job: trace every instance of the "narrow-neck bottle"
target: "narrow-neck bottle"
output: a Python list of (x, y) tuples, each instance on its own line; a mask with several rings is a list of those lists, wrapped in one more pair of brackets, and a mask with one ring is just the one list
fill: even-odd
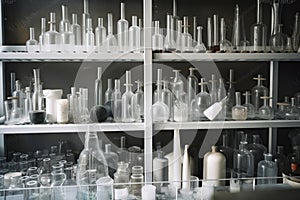
[(62, 52), (73, 52), (74, 50), (75, 39), (74, 36), (73, 32), (71, 30), (70, 26), (70, 22), (67, 20), (63, 20), (60, 22), (64, 25), (60, 24), (62, 29), (60, 33), (61, 49)]
[(188, 77), (187, 76), (188, 82), (187, 88), (188, 98), (187, 100), (188, 108), (189, 119), (191, 122), (192, 118), (192, 106), (191, 106), (194, 101), (195, 101), (196, 95), (198, 91), (198, 80), (196, 76), (194, 75), (194, 71), (198, 69), (194, 68), (189, 68), (190, 73)]
[(235, 120), (246, 120), (247, 118), (247, 108), (241, 105), (241, 96), (240, 92), (236, 92), (236, 105), (232, 107), (232, 119)]
[(77, 117), (78, 113), (78, 97), (76, 93), (76, 87), (72, 87), (71, 89), (71, 93), (69, 97), (69, 122), (78, 122), (78, 115)]
[(213, 52), (217, 52), (221, 49), (220, 48), (219, 41), (220, 43), (219, 36), (219, 16), (215, 14), (213, 16)]
[(131, 52), (137, 52), (135, 53), (141, 52), (141, 34), (141, 30), (137, 23), (137, 16), (132, 16), (132, 25), (129, 29), (129, 48)]
[(253, 105), (252, 105), (250, 101), (251, 97), (251, 95), (249, 91), (247, 91), (243, 94), (245, 97), (245, 104), (242, 105), (247, 108), (247, 119), (254, 119), (255, 117), (255, 109)]
[(119, 158), (119, 162), (120, 161), (128, 162), (129, 160), (128, 152), (126, 146), (126, 138), (125, 136), (121, 136), (120, 141), (120, 148), (117, 150), (117, 154)]
[(56, 30), (56, 17), (55, 13), (50, 13), (50, 20), (49, 22), (50, 26), (49, 31), (45, 32), (45, 51), (50, 52), (56, 52), (60, 50), (60, 35)]
[[(276, 184), (277, 182), (277, 178), (274, 177), (277, 177), (278, 169), (278, 168), (275, 162), (272, 161), (272, 154), (264, 154), (264, 160), (260, 161), (258, 164), (258, 172), (257, 176), (263, 178), (257, 180), (257, 184)], [(270, 178), (267, 178), (268, 177)]]
[(211, 104), (211, 98), (209, 93), (207, 93), (205, 88), (207, 84), (207, 83), (204, 78), (201, 78), (201, 80), (199, 84), (201, 88), (200, 94), (199, 92), (196, 97), (196, 101), (200, 114), (200, 120), (202, 120), (206, 119), (205, 115), (203, 113)]
[(208, 51), (212, 51), (213, 49), (212, 44), (213, 46), (212, 41), (212, 32), (213, 34), (212, 29), (212, 21), (211, 17), (208, 17), (207, 22), (207, 49)]
[(292, 36), (292, 45), (294, 52), (297, 52), (299, 47), (299, 39), (300, 31), (299, 18), (299, 14), (298, 11), (295, 15), (293, 31), (291, 38)]
[(38, 42), (39, 41), (35, 40), (35, 32), (34, 28), (31, 27), (29, 30), (30, 34), (30, 36), (29, 40), (26, 41), (26, 46), (27, 52), (31, 53), (34, 52), (38, 51)]
[(68, 167), (64, 169), (65, 177), (66, 177), (62, 184), (62, 186), (66, 186), (67, 187), (63, 187), (63, 194), (64, 199), (76, 199), (77, 195), (77, 186), (76, 182), (73, 178), (72, 176), (73, 172), (72, 167)]
[(138, 80), (137, 82), (136, 80), (137, 88), (137, 89), (135, 93), (134, 92), (133, 101), (133, 114), (136, 122), (142, 122), (144, 118), (144, 93), (142, 89), (142, 82)]
[(25, 90), (24, 108), (24, 118), (25, 122), (29, 122), (30, 121), (29, 118), (29, 114), (32, 110), (32, 103), (31, 92), (30, 87), (26, 87)]
[(182, 34), (182, 20), (177, 20), (176, 27), (176, 31), (177, 35), (176, 40), (176, 52), (181, 52), (182, 48), (181, 50), (182, 46), (182, 36), (181, 38)]
[(240, 16), (239, 7), (240, 6), (236, 5), (234, 13), (234, 22), (233, 27), (232, 38), (233, 50), (237, 52), (239, 52), (241, 47), (241, 21)]
[(173, 121), (174, 114), (174, 110), (172, 109), (174, 109), (173, 105), (174, 103), (174, 99), (173, 95), (168, 87), (169, 82), (165, 80), (162, 80), (163, 87), (161, 92), (162, 102), (163, 102), (168, 106), (169, 110), (169, 121)]
[(191, 34), (189, 34), (188, 29), (189, 26), (188, 21), (188, 17), (186, 16), (184, 16), (183, 27), (183, 32), (181, 36), (182, 44), (181, 42), (182, 47), (181, 48), (181, 52), (193, 52), (193, 40)]
[(108, 32), (106, 40), (106, 48), (107, 52), (111, 52), (115, 51), (115, 49), (117, 45), (118, 44), (116, 39), (114, 35), (113, 34), (113, 17), (112, 13), (108, 13), (108, 21), (107, 28)]
[(98, 67), (97, 70), (97, 79), (95, 81), (95, 105), (103, 105), (103, 98), (102, 94), (103, 96), (102, 81), (102, 67)]
[(253, 177), (254, 175), (254, 169), (255, 167), (254, 162), (254, 158), (252, 153), (246, 149), (247, 143), (248, 142), (242, 141), (241, 141), (239, 146), (239, 150), (235, 151), (234, 150), (233, 159), (233, 177), (231, 178), (246, 178)]
[(85, 36), (85, 50), (88, 52), (92, 52), (94, 50), (95, 44), (95, 36), (93, 32), (92, 21), (91, 17), (90, 19), (89, 17), (87, 20), (87, 30)]
[(274, 111), (272, 107), (270, 106), (269, 105), (269, 99), (270, 99), (272, 98), (265, 95), (260, 98), (263, 100), (263, 106), (260, 107), (258, 111), (258, 117), (261, 119), (265, 119), (270, 120), (274, 118)]
[(121, 18), (118, 20), (117, 25), (118, 40), (119, 50), (121, 52), (126, 52), (128, 47), (128, 22), (125, 18), (125, 3), (122, 2), (121, 5)]
[(211, 74), (213, 75), (211, 77), (213, 78), (209, 81), (211, 82), (211, 87), (209, 92), (211, 99), (211, 104), (215, 104), (213, 103), (217, 102), (218, 95), (217, 93), (216, 82), (217, 82), (215, 74)]
[(86, 42), (85, 39), (86, 41), (86, 37), (85, 37), (87, 30), (87, 20), (90, 16), (89, 11), (89, 5), (88, 0), (84, 0), (83, 2), (83, 6), (84, 10), (83, 8), (82, 19), (82, 42), (83, 46)]
[(126, 71), (126, 82), (124, 85), (126, 89), (125, 93), (122, 96), (122, 122), (128, 122), (126, 123), (134, 122), (135, 120), (133, 114), (133, 104), (132, 100), (133, 94), (132, 90), (131, 77), (131, 73), (130, 71)]
[(152, 50), (157, 53), (161, 53), (163, 51), (164, 39), (163, 35), (161, 33), (160, 35), (160, 30), (159, 21), (155, 21), (154, 35), (153, 33), (152, 38)]
[(106, 161), (108, 165), (109, 176), (112, 178), (113, 178), (113, 176), (117, 169), (118, 165), (119, 158), (117, 154), (111, 151), (111, 144), (105, 144), (105, 150), (104, 154)]
[(16, 97), (17, 101), (17, 107), (21, 109), (23, 112), (23, 107), (24, 107), (23, 103), (25, 96), (25, 94), (21, 88), (21, 84), (19, 80), (16, 80), (15, 85), (16, 85), (16, 89), (13, 93), (12, 96), (15, 97)]
[(79, 108), (80, 110), (80, 115), (79, 115), (80, 117), (79, 122), (82, 123), (88, 123), (90, 121), (90, 117), (88, 105), (88, 88), (82, 88), (82, 91), (80, 99), (81, 103), (81, 107)]
[(220, 101), (224, 98), (225, 98), (226, 94), (226, 90), (224, 84), (224, 82), (222, 78), (219, 78), (219, 83), (217, 91), (218, 96), (217, 100)]
[(235, 105), (236, 101), (235, 100), (235, 93), (234, 82), (235, 84), (234, 79), (234, 70), (232, 69), (230, 69), (229, 74), (229, 80), (228, 84), (229, 82), (228, 94), (229, 94), (228, 98), (228, 102), (230, 106), (231, 106)]
[(40, 93), (40, 88), (39, 88), (41, 84), (40, 79), (40, 69), (33, 69), (34, 77), (34, 91), (32, 95), (32, 105), (33, 105), (32, 107), (33, 111), (40, 110), (42, 110), (42, 106), (43, 96), (41, 92)]
[(172, 15), (169, 15), (168, 13), (167, 18), (167, 28), (166, 32), (167, 30), (166, 36), (164, 42), (164, 50), (167, 52), (172, 52), (176, 50), (176, 48), (174, 38), (173, 31), (175, 30), (171, 29), (174, 27), (171, 27), (173, 22)]
[(46, 18), (41, 18), (41, 34), (39, 35), (39, 39), (40, 51), (43, 51), (41, 52), (45, 51), (44, 47), (45, 43), (45, 35), (44, 35), (46, 31)]
[(197, 43), (195, 47), (194, 48), (194, 52), (199, 53), (205, 53), (206, 49), (205, 45), (204, 45), (202, 37), (203, 33), (203, 28), (202, 26), (198, 26), (197, 29)]
[(104, 46), (103, 48), (104, 43), (106, 40), (106, 29), (103, 24), (103, 18), (98, 18), (98, 25), (95, 29), (95, 36), (96, 46), (98, 51), (103, 51), (104, 49), (103, 50)]
[(121, 122), (122, 117), (121, 112), (122, 114), (122, 95), (120, 89), (120, 80), (118, 79), (116, 80), (115, 81), (115, 86), (112, 97), (113, 97), (113, 105), (114, 103), (113, 110), (113, 117), (115, 122)]
[(77, 15), (76, 13), (72, 13), (72, 18), (71, 31), (74, 35), (74, 44), (75, 46), (79, 46), (82, 45), (81, 40), (82, 36), (81, 35), (81, 26), (78, 24)]
[(225, 20), (224, 18), (221, 18), (220, 23), (221, 23), (220, 28), (220, 41), (219, 43), (220, 47), (220, 51), (224, 53), (227, 52), (231, 52), (232, 50), (232, 44), (231, 42), (227, 40), (226, 35), (226, 29), (227, 31), (226, 27)]
[(264, 96), (264, 94), (268, 95), (268, 89), (264, 86), (262, 85), (262, 81), (265, 80), (266, 80), (262, 75), (258, 74), (258, 75), (259, 76), (252, 79), (257, 80), (257, 85), (252, 88), (252, 93), (251, 91), (252, 99), (252, 104), (254, 105), (255, 111), (256, 116), (258, 113), (258, 109), (263, 105), (263, 101), (260, 97)]
[(68, 29), (69, 31), (70, 27), (70, 22), (68, 18), (68, 9), (66, 5), (62, 5), (62, 18), (59, 25), (59, 32), (61, 33), (65, 32), (66, 29)]
[(108, 82), (107, 87), (107, 89), (105, 93), (105, 99), (104, 103), (106, 103), (112, 101), (112, 96), (113, 92), (112, 85), (112, 79), (107, 79), (107, 84)]

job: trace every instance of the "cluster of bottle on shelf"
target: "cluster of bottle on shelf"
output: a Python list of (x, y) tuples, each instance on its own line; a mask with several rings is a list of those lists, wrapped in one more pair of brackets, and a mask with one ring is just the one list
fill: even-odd
[[(234, 72), (231, 68), (230, 71), (229, 86), (226, 92), (222, 77), (218, 81), (215, 74), (211, 75), (209, 94), (206, 90), (207, 81), (202, 77), (200, 83), (194, 73), (197, 69), (195, 68), (189, 68), (190, 72), (187, 78), (186, 93), (184, 90), (185, 86), (179, 70), (173, 70), (175, 74), (172, 80), (170, 90), (168, 87), (168, 81), (162, 79), (162, 70), (158, 68), (157, 75), (157, 89), (154, 93), (153, 116), (153, 121), (158, 122), (175, 121), (179, 122), (183, 121), (220, 120), (235, 120), (258, 119), (274, 119), (274, 109), (269, 105), (268, 101), (271, 97), (268, 96), (268, 89), (261, 82), (266, 79), (260, 75), (253, 79), (258, 81), (258, 84), (251, 89), (252, 93), (245, 91), (245, 104), (241, 104), (241, 92), (235, 92), (234, 83)], [(295, 102), (295, 97), (291, 98), (291, 103), (287, 97), (284, 103), (278, 103), (279, 107), (275, 115), (277, 119), (287, 119), (294, 120), (299, 119), (300, 111), (299, 92), (296, 96), (298, 103)], [(200, 91), (198, 94), (198, 85), (202, 86)], [(251, 105), (250, 99), (253, 101)]]
[[(263, 0), (257, 0), (257, 19), (256, 23), (252, 25), (250, 31), (251, 35), (250, 42), (246, 39), (246, 31), (240, 15), (240, 10), (237, 4), (235, 8), (231, 43), (226, 37), (226, 30), (225, 19), (221, 18), (219, 24), (219, 16), (215, 14), (207, 19), (207, 41), (206, 46), (203, 42), (202, 37), (203, 26), (197, 26), (197, 21), (195, 16), (194, 19), (193, 38), (189, 31), (188, 16), (183, 17), (183, 21), (177, 16), (176, 9), (176, 1), (173, 1), (175, 9), (173, 15), (167, 15), (167, 24), (165, 36), (159, 25), (159, 21), (155, 21), (152, 27), (152, 50), (155, 52), (250, 52), (297, 52), (299, 47), (300, 26), (299, 25), (299, 13), (295, 14), (294, 30), (290, 38), (282, 32), (283, 24), (280, 24), (280, 9), (281, 5), (280, 1), (273, 1), (272, 6), (272, 14), (271, 31), (269, 39), (269, 43), (267, 43), (267, 27), (262, 20), (262, 8)], [(41, 33), (39, 37), (39, 42), (35, 40), (34, 28), (30, 28), (30, 38), (26, 43), (28, 53), (37, 51), (46, 52), (71, 52), (75, 51), (98, 52), (141, 52), (143, 48), (143, 35), (142, 20), (139, 18), (139, 26), (137, 22), (137, 16), (132, 16), (132, 26), (128, 29), (128, 22), (125, 18), (125, 4), (121, 2), (121, 17), (117, 24), (117, 38), (113, 34), (113, 20), (112, 13), (108, 13), (108, 20), (107, 31), (103, 24), (103, 18), (98, 18), (98, 25), (93, 33), (92, 21), (88, 9), (88, 1), (84, 0), (84, 12), (82, 15), (82, 25), (77, 24), (77, 14), (72, 13), (72, 25), (69, 21), (67, 7), (62, 4), (62, 19), (59, 24), (59, 32), (56, 31), (55, 13), (50, 13), (50, 29), (46, 33), (46, 18), (41, 18)]]

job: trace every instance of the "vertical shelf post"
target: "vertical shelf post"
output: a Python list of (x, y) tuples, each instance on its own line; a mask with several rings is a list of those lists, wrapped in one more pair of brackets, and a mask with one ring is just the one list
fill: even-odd
[[(2, 61), (0, 61), (0, 88), (2, 88), (2, 92), (0, 92), (0, 116), (4, 115), (4, 100), (5, 92), (4, 71), (4, 65)], [(3, 24), (2, 7), (3, 2), (4, 1), (0, 0), (0, 35), (0, 46), (4, 45), (3, 44)], [(4, 134), (0, 134), (0, 155), (4, 156)]]

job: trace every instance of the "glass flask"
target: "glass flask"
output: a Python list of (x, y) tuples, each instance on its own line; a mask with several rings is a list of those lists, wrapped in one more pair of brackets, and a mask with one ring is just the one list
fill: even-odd
[(140, 47), (141, 41), (141, 30), (137, 23), (137, 16), (132, 16), (132, 25), (129, 29), (129, 49), (131, 52), (135, 52), (137, 53), (141, 51), (141, 45)]
[(292, 38), (292, 45), (294, 52), (297, 52), (299, 47), (299, 43), (300, 31), (299, 18), (299, 14), (298, 12), (296, 13), (294, 19), (295, 17), (293, 31), (291, 38)]
[(228, 40), (226, 38), (226, 28), (225, 19), (223, 18), (221, 18), (220, 23), (221, 23), (220, 28), (220, 42), (219, 40), (220, 52), (226, 53), (224, 52), (231, 52), (232, 50), (232, 43)]
[(95, 94), (94, 92), (95, 98), (95, 103), (93, 104), (98, 105), (103, 105), (103, 95), (102, 78), (102, 67), (98, 67), (97, 70), (97, 79), (95, 81)]
[(162, 69), (158, 69), (157, 72), (157, 101), (152, 105), (153, 121), (154, 122), (167, 122), (169, 118), (170, 115), (170, 111), (168, 105), (163, 102), (162, 99), (161, 85), (162, 73)]
[(234, 151), (233, 158), (233, 171), (232, 178), (246, 178), (253, 177), (254, 175), (254, 158), (252, 153), (246, 149), (247, 143), (248, 142), (242, 141), (241, 141), (239, 146), (239, 150)]
[[(275, 162), (272, 161), (272, 154), (268, 153), (269, 154), (264, 154), (264, 160), (260, 161), (258, 164), (257, 176), (259, 177), (263, 177), (262, 179), (258, 179), (257, 182), (257, 184), (275, 184), (277, 183), (277, 179), (274, 177), (277, 177), (278, 169), (278, 168)], [(269, 177), (271, 178), (266, 178)]]
[(288, 164), (288, 162), (287, 158), (284, 154), (284, 147), (282, 146), (277, 146), (277, 151), (275, 155), (273, 157), (273, 161), (277, 164), (278, 170), (277, 176), (280, 177), (282, 176), (282, 174), (286, 168)]
[(188, 121), (188, 108), (186, 94), (183, 90), (183, 83), (180, 77), (179, 76), (179, 70), (172, 70), (175, 72), (175, 76), (173, 84), (173, 93), (175, 94), (174, 109), (174, 121), (182, 122), (183, 121)]
[[(263, 160), (264, 158), (264, 154), (267, 153), (267, 148), (263, 145), (261, 144), (260, 140), (260, 136), (258, 135), (253, 135), (252, 138), (252, 144), (249, 144), (247, 147), (248, 150), (253, 154), (254, 160), (254, 166), (256, 166), (258, 165), (259, 161)], [(257, 169), (256, 167), (255, 167), (254, 171), (256, 175)]]
[(62, 18), (59, 25), (59, 32), (61, 33), (65, 32), (66, 28), (67, 26), (68, 28), (66, 29), (70, 29), (70, 22), (68, 18), (68, 9), (66, 5), (62, 5)]
[(140, 80), (136, 81), (137, 85), (137, 89), (135, 93), (134, 94), (132, 101), (133, 107), (133, 111), (132, 111), (136, 122), (142, 122), (144, 118), (144, 93), (142, 89), (142, 81), (138, 81)]
[(60, 35), (56, 30), (56, 17), (55, 13), (51, 12), (50, 15), (50, 20), (49, 22), (50, 26), (49, 31), (45, 32), (45, 37), (44, 35), (45, 43), (45, 51), (48, 52), (56, 52), (60, 50)]
[(78, 110), (78, 97), (76, 93), (76, 87), (71, 87), (71, 93), (69, 97), (68, 96), (69, 104), (69, 121), (70, 123), (79, 121), (77, 120)]
[(126, 122), (128, 123), (133, 122), (135, 121), (133, 113), (133, 103), (132, 99), (134, 94), (133, 94), (132, 90), (131, 77), (131, 73), (130, 71), (126, 71), (126, 83), (123, 85), (126, 87), (126, 91), (123, 93), (122, 98), (122, 122)]
[(153, 33), (152, 38), (152, 51), (157, 52), (155, 53), (160, 53), (163, 51), (163, 47), (164, 43), (163, 45), (164, 38), (162, 34), (160, 34), (160, 32), (159, 21), (155, 21), (154, 35)]
[(167, 28), (166, 33), (167, 31), (166, 36), (164, 42), (164, 48), (165, 52), (172, 52), (176, 50), (176, 45), (174, 40), (173, 23), (174, 23), (173, 20), (172, 15), (169, 15), (168, 13), (167, 18)]
[(197, 29), (197, 43), (195, 47), (194, 48), (194, 52), (199, 53), (204, 53), (206, 52), (206, 48), (203, 42), (202, 38), (203, 28), (202, 26), (198, 26)]
[(44, 49), (45, 41), (44, 36), (45, 38), (46, 24), (46, 18), (41, 18), (41, 34), (39, 36), (39, 41), (40, 51), (42, 52), (46, 51)]
[(272, 98), (267, 96), (263, 96), (260, 98), (264, 100), (264, 105), (260, 107), (258, 113), (258, 117), (262, 119), (271, 120), (274, 118), (274, 111), (272, 107), (270, 105), (269, 107), (269, 102), (268, 100)]
[(289, 53), (290, 53), (294, 52), (292, 42), (292, 38), (290, 37), (285, 38), (287, 39), (286, 42), (285, 49), (284, 47), (284, 52)]
[(181, 35), (182, 37), (182, 20), (177, 20), (176, 29), (177, 33), (176, 31), (177, 34), (176, 39), (176, 52), (181, 52), (182, 42)]
[(213, 35), (212, 28), (212, 18), (210, 17), (208, 17), (207, 22), (207, 49), (208, 51), (212, 51), (213, 50), (212, 43), (212, 33)]
[(218, 150), (222, 153), (223, 153), (226, 159), (226, 178), (230, 178), (231, 171), (233, 163), (233, 155), (234, 151), (229, 145), (229, 136), (227, 134), (223, 134), (222, 137), (222, 145), (217, 147)]
[(117, 25), (117, 30), (118, 38), (117, 36), (119, 48), (120, 53), (121, 52), (126, 52), (128, 47), (128, 22), (125, 18), (125, 3), (121, 2), (121, 18), (118, 20)]
[(120, 80), (118, 79), (116, 80), (115, 81), (115, 86), (112, 97), (113, 99), (113, 113), (114, 121), (117, 122), (121, 122), (122, 116), (122, 95), (120, 89)]
[(88, 88), (79, 88), (79, 90), (81, 90), (80, 98), (79, 102), (80, 100), (80, 106), (79, 110), (80, 108), (79, 121), (81, 123), (86, 123), (90, 122), (90, 116), (88, 106)]
[(62, 188), (64, 197), (63, 198), (67, 200), (68, 199), (72, 200), (76, 199), (77, 195), (77, 186), (76, 182), (73, 178), (72, 176), (73, 172), (73, 168), (72, 167), (68, 167), (64, 169), (65, 177), (66, 177), (62, 184), (62, 186), (67, 186)]
[(29, 114), (32, 110), (32, 103), (31, 92), (30, 87), (26, 87), (25, 90), (24, 108), (23, 114), (24, 116), (24, 120), (25, 122), (29, 122), (30, 121), (29, 116)]
[(106, 39), (106, 48), (107, 52), (111, 52), (116, 51), (117, 44), (118, 46), (117, 40), (113, 34), (113, 17), (112, 13), (108, 13), (108, 20), (107, 29), (108, 31)]
[(285, 119), (286, 117), (286, 113), (289, 112), (288, 105), (289, 107), (289, 104), (284, 102), (279, 102), (277, 103), (278, 107), (278, 108), (275, 113), (275, 118), (278, 119)]
[(241, 105), (241, 96), (240, 92), (236, 92), (236, 105), (232, 107), (232, 119), (235, 120), (246, 120), (247, 118), (247, 108)]
[(263, 100), (259, 97), (265, 96), (263, 95), (268, 94), (268, 89), (264, 86), (262, 85), (262, 81), (266, 80), (262, 75), (258, 74), (258, 77), (253, 78), (253, 79), (258, 81), (256, 87), (255, 85), (252, 89), (251, 96), (252, 94), (252, 103), (254, 106), (255, 110), (255, 114), (258, 115), (258, 111), (261, 106), (263, 105)]
[(93, 32), (92, 21), (91, 17), (90, 19), (89, 17), (87, 20), (87, 30), (85, 36), (85, 51), (90, 52), (92, 52), (94, 50), (95, 44), (95, 36)]
[(63, 199), (64, 196), (63, 191), (62, 185), (66, 179), (66, 174), (60, 171), (52, 171), (51, 174), (52, 180), (51, 185), (52, 189), (51, 194), (51, 200), (62, 199)]
[(30, 200), (38, 200), (40, 199), (39, 190), (37, 189), (38, 187), (38, 182), (34, 180), (30, 180), (32, 181), (28, 181), (27, 180), (26, 185), (25, 187), (29, 189), (26, 190), (27, 199)]
[(218, 95), (216, 86), (216, 82), (217, 82), (215, 74), (212, 74), (211, 78), (212, 77), (211, 81), (210, 79), (211, 87), (209, 92), (211, 99), (210, 103), (213, 104), (216, 102), (217, 102), (218, 98)]
[(96, 44), (95, 42), (97, 50), (101, 52), (102, 51), (104, 51), (104, 44), (106, 40), (107, 35), (106, 34), (106, 29), (103, 24), (103, 18), (98, 18), (98, 25), (95, 29), (95, 38)]
[(112, 97), (113, 93), (112, 84), (112, 79), (108, 78), (110, 79), (107, 79), (107, 83), (108, 83), (107, 89), (105, 93), (105, 99), (104, 104), (113, 100), (113, 95)]
[(103, 152), (100, 147), (98, 138), (97, 133), (89, 131), (90, 127), (88, 125), (87, 130), (85, 137), (85, 143), (84, 148), (79, 155), (77, 171), (76, 178), (76, 182), (78, 186), (79, 184), (78, 191), (78, 199), (96, 199), (96, 195), (97, 189), (96, 185), (89, 186), (87, 185), (96, 184), (96, 181), (103, 177), (109, 176), (108, 173), (107, 163), (104, 156)]
[(245, 106), (247, 110), (247, 119), (254, 119), (255, 117), (255, 109), (253, 105), (252, 105), (250, 101), (251, 97), (251, 95), (249, 91), (247, 91), (243, 94), (245, 97), (245, 104), (243, 104), (244, 108)]
[(201, 88), (200, 94), (199, 92), (196, 97), (196, 101), (198, 108), (198, 109), (200, 113), (200, 120), (205, 120), (206, 118), (204, 114), (203, 115), (204, 110), (206, 110), (211, 104), (211, 99), (210, 94), (206, 92), (205, 85), (206, 87), (207, 83), (204, 78), (201, 78), (201, 80), (199, 84)]
[(282, 32), (283, 25), (282, 24), (278, 24), (275, 28), (275, 32), (271, 35), (269, 44), (272, 51), (275, 52), (280, 53), (278, 52), (283, 52), (285, 48), (287, 40), (287, 36)]
[(215, 14), (213, 16), (213, 52), (217, 52), (221, 49), (220, 48), (219, 41), (220, 43), (219, 36), (219, 16)]
[(286, 119), (291, 120), (299, 120), (300, 118), (299, 119), (300, 115), (300, 111), (296, 105), (295, 104), (295, 99), (293, 96), (291, 99), (291, 104), (290, 108), (288, 112), (286, 112), (285, 117)]
[(181, 41), (182, 39), (181, 46), (182, 44), (181, 51), (182, 52), (189, 52), (189, 53), (193, 52), (193, 40), (191, 35), (188, 31), (189, 26), (188, 21), (188, 17), (186, 16), (184, 16), (183, 21), (183, 32), (181, 36)]
[(194, 102), (198, 91), (198, 80), (196, 76), (194, 75), (194, 71), (198, 69), (194, 68), (190, 67), (192, 68), (189, 68), (190, 73), (187, 78), (188, 80), (187, 90), (188, 96), (187, 102), (188, 106), (188, 112), (189, 116), (188, 118), (191, 122), (192, 118), (192, 114), (193, 110), (192, 106), (192, 102)]
[(104, 154), (106, 161), (108, 165), (108, 169), (109, 175), (112, 179), (113, 177), (113, 176), (117, 169), (118, 165), (119, 158), (117, 154), (111, 151), (111, 144), (105, 144), (105, 150)]
[(38, 47), (38, 42), (39, 41), (35, 40), (35, 32), (34, 28), (30, 28), (30, 36), (29, 40), (26, 41), (26, 45), (27, 53), (28, 51), (30, 53), (35, 52), (39, 50)]
[(233, 26), (232, 37), (233, 51), (238, 52), (240, 51), (241, 45), (241, 38), (242, 40), (241, 31), (241, 24), (240, 13), (238, 4), (236, 4), (234, 14), (234, 21)]
[(78, 24), (77, 15), (76, 13), (72, 13), (72, 18), (71, 31), (74, 35), (74, 45), (76, 46), (80, 46), (82, 44), (81, 41), (82, 36), (81, 35), (81, 26)]
[(114, 198), (117, 199), (127, 199), (128, 193), (129, 195), (128, 187), (125, 183), (129, 183), (130, 173), (128, 167), (128, 165), (129, 164), (122, 161), (118, 163), (118, 166), (117, 171), (114, 175), (114, 181), (115, 185), (114, 190)]
[(174, 115), (174, 104), (173, 106), (174, 102), (174, 97), (172, 93), (168, 87), (169, 82), (165, 80), (162, 80), (163, 86), (163, 88), (161, 92), (162, 94), (161, 93), (162, 98), (162, 102), (164, 103), (168, 106), (169, 110), (169, 121), (173, 121)]
[(126, 138), (125, 136), (121, 136), (120, 141), (120, 147), (117, 151), (117, 154), (119, 158), (119, 162), (120, 161), (128, 162), (129, 161), (129, 157), (128, 152), (126, 146)]

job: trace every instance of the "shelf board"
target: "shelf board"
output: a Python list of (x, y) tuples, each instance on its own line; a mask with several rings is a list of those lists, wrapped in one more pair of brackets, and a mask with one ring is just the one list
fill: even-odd
[(205, 62), (214, 61), (300, 61), (300, 53), (154, 53), (153, 57), (153, 61), (158, 62), (162, 62), (183, 61), (207, 61)]
[[(1, 125), (0, 128), (0, 134), (25, 134), (50, 133), (67, 133), (86, 132), (87, 128), (87, 124), (42, 124), (38, 125)], [(143, 131), (144, 129), (144, 123), (96, 123), (94, 124), (89, 124), (90, 126), (90, 131), (106, 132), (125, 131)]]
[(156, 130), (169, 130), (180, 129), (184, 130), (199, 129), (237, 129), (241, 128), (245, 129), (252, 128), (274, 128), (295, 127), (300, 127), (300, 120), (253, 120), (249, 121), (212, 121), (190, 122), (173, 122), (159, 123), (155, 123), (154, 128)]

